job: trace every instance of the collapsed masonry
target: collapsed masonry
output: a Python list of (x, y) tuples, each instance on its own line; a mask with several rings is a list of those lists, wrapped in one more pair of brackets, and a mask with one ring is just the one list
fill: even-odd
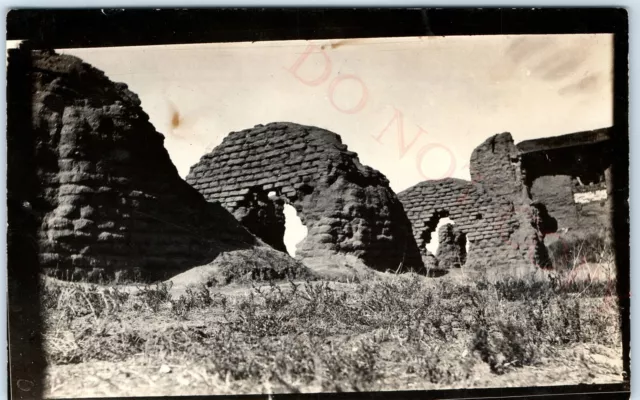
[(613, 156), (613, 148), (611, 140), (611, 127), (597, 130), (581, 132), (559, 136), (525, 141), (517, 144), (522, 162), (522, 168), (525, 173), (525, 184), (530, 191), (531, 198), (546, 205), (550, 215), (557, 220), (558, 235), (549, 235), (547, 241), (557, 239), (559, 234), (568, 234), (572, 236), (580, 236), (592, 233), (608, 236), (611, 232), (612, 208), (612, 189), (611, 168)]
[[(35, 217), (39, 226), (36, 246), (44, 272), (66, 279), (84, 279), (135, 276), (145, 279), (162, 279), (210, 262), (222, 253), (238, 250), (246, 253), (256, 250), (280, 269), (303, 267), (291, 258), (270, 248), (245, 229), (220, 204), (207, 202), (202, 195), (180, 178), (163, 145), (164, 136), (157, 132), (140, 106), (140, 99), (123, 84), (111, 82), (102, 72), (74, 57), (47, 51), (19, 49), (11, 52), (9, 66), (12, 76), (8, 89), (8, 106), (12, 117), (8, 132), (9, 155), (19, 154), (30, 159), (30, 178), (22, 182), (10, 182), (10, 188), (25, 187), (8, 193), (10, 200), (26, 206)], [(10, 172), (19, 167), (18, 160), (10, 158), (8, 166)], [(232, 270), (236, 266), (231, 258), (225, 261)]]
[[(229, 135), (222, 144), (191, 169), (188, 179), (205, 197), (180, 179), (163, 146), (163, 136), (152, 127), (136, 95), (77, 58), (48, 51), (21, 51), (11, 51), (9, 68), (15, 78), (9, 81), (8, 177), (17, 163), (12, 154), (27, 155), (33, 165), (32, 178), (16, 184), (29, 187), (17, 198), (8, 192), (11, 204), (25, 204), (39, 224), (36, 248), (46, 272), (60, 277), (87, 278), (137, 272), (150, 278), (166, 277), (209, 262), (225, 252), (256, 249), (275, 265), (299, 267), (289, 256), (271, 249), (249, 232), (253, 233), (275, 248), (284, 251), (284, 202), (294, 205), (310, 232), (299, 246), (298, 255), (301, 259), (353, 254), (377, 270), (422, 269), (424, 260), (428, 265), (449, 264), (448, 257), (468, 266), (549, 266), (550, 262), (542, 238), (559, 227), (584, 231), (594, 226), (609, 228), (610, 217), (600, 209), (609, 207), (611, 150), (608, 144), (608, 129), (520, 143), (516, 148), (509, 134), (495, 135), (476, 149), (471, 157), (471, 182), (454, 179), (423, 182), (395, 196), (383, 174), (360, 164), (355, 153), (348, 151), (338, 135), (322, 129), (288, 123), (269, 124)], [(440, 219), (449, 216), (457, 223), (445, 243), (451, 244), (446, 258), (444, 245), (438, 261), (424, 249)], [(27, 122), (16, 122), (21, 110), (28, 114)], [(468, 253), (461, 244), (468, 240), (470, 245)], [(547, 216), (545, 203), (555, 219)], [(272, 191), (278, 196), (273, 200), (267, 194)]]
[(308, 229), (307, 237), (297, 245), (296, 257), (305, 260), (351, 255), (358, 257), (367, 266), (377, 270), (421, 270), (423, 265), (410, 225), (402, 205), (390, 187), (386, 177), (372, 168), (361, 165), (355, 152), (348, 151), (337, 134), (320, 128), (281, 122), (230, 133), (223, 142), (191, 168), (186, 180), (203, 194), (208, 201), (219, 202), (253, 233), (275, 248), (284, 251), (283, 235), (285, 227), (281, 208), (285, 202), (291, 204), (297, 211), (302, 222)]
[[(455, 232), (450, 232), (454, 237), (449, 239), (456, 243), (455, 252), (438, 261), (438, 268), (447, 268), (458, 264), (454, 260), (461, 260), (460, 265), (481, 270), (491, 268), (528, 269), (532, 267), (550, 268), (551, 263), (544, 241), (544, 235), (556, 229), (555, 222), (547, 213), (544, 205), (533, 202), (529, 197), (520, 165), (520, 155), (509, 132), (492, 136), (474, 150), (470, 162), (471, 181), (452, 178), (422, 182), (402, 192), (398, 196), (403, 203), (413, 227), (414, 236), (424, 258), (433, 257), (425, 250), (441, 218), (449, 217), (454, 222)], [(468, 253), (461, 243), (469, 241)]]
[(438, 235), (439, 245), (435, 256), (438, 261), (438, 265), (441, 264), (445, 267), (452, 268), (459, 268), (466, 263), (466, 235), (456, 226), (452, 224), (445, 224), (438, 231)]

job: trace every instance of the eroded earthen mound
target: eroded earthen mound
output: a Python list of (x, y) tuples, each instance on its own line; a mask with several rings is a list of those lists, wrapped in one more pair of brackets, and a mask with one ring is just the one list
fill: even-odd
[(29, 203), (39, 222), (37, 245), (41, 263), (47, 273), (66, 279), (109, 277), (124, 275), (146, 279), (165, 278), (193, 267), (209, 263), (222, 253), (229, 251), (260, 249), (278, 259), (283, 270), (304, 268), (285, 254), (273, 250), (249, 232), (219, 204), (207, 202), (200, 193), (180, 178), (163, 145), (164, 136), (157, 132), (142, 109), (140, 99), (123, 84), (111, 82), (102, 72), (74, 57), (49, 51), (30, 51), (22, 49), (11, 54), (9, 66), (22, 69), (10, 83), (9, 91), (31, 90), (31, 96), (11, 96), (10, 112), (21, 112), (32, 117), (21, 132), (17, 123), (8, 132), (9, 141), (19, 139), (33, 158), (33, 174), (37, 187), (30, 198), (20, 199)]

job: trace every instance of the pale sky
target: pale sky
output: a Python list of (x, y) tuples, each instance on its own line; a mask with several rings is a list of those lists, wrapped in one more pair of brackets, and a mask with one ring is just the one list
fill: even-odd
[[(341, 135), (343, 142), (358, 154), (363, 164), (376, 168), (388, 177), (394, 190), (399, 192), (423, 180), (451, 176), (469, 179), (468, 162), (472, 150), (492, 134), (509, 131), (517, 141), (612, 126), (612, 99), (613, 36), (608, 34), (589, 35), (538, 35), (390, 38), (238, 43), (74, 49), (60, 49), (61, 53), (73, 54), (104, 71), (111, 80), (126, 83), (137, 94), (156, 129), (165, 135), (165, 145), (181, 176), (185, 177), (190, 167), (230, 132), (276, 121), (288, 121), (325, 128)], [(177, 128), (171, 127), (175, 110), (181, 117)], [(400, 128), (404, 136), (403, 146), (398, 140)]]

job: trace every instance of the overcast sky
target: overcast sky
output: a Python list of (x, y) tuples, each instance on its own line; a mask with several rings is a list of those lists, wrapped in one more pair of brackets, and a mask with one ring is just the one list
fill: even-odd
[(345, 144), (358, 153), (362, 162), (383, 172), (389, 179), (394, 190), (401, 191), (423, 180), (451, 176), (469, 179), (468, 162), (472, 149), (492, 134), (509, 131), (517, 141), (612, 126), (612, 35), (519, 35), (512, 36), (427, 37), (209, 44), (59, 50), (78, 56), (103, 71), (113, 80), (127, 83), (139, 96), (156, 129), (166, 136), (165, 145), (182, 176), (186, 176), (190, 167), (230, 132), (276, 121), (288, 121), (322, 127), (340, 134)]

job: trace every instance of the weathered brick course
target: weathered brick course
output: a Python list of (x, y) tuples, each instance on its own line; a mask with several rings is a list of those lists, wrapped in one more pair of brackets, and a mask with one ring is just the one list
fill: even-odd
[[(398, 194), (407, 211), (413, 227), (413, 233), (423, 257), (427, 256), (426, 247), (441, 218), (449, 217), (454, 221), (456, 231), (467, 238), (470, 243), (464, 267), (485, 269), (529, 266), (538, 267), (550, 267), (550, 261), (543, 241), (544, 235), (541, 228), (544, 216), (527, 196), (520, 170), (518, 152), (509, 133), (503, 133), (489, 138), (473, 151), (470, 166), (472, 181), (450, 178), (422, 182)], [(439, 260), (439, 268), (451, 267), (443, 264), (452, 262)]]
[[(187, 181), (196, 188), (210, 201), (220, 201), (246, 227), (273, 247), (284, 251), (283, 237), (284, 223), (281, 208), (284, 201), (294, 206), (308, 231), (307, 237), (298, 245), (296, 256), (302, 259), (321, 255), (352, 254), (358, 256), (369, 266), (378, 270), (419, 269), (423, 267), (420, 255), (411, 231), (411, 227), (401, 203), (389, 187), (387, 178), (378, 171), (360, 164), (355, 153), (348, 151), (338, 135), (320, 128), (282, 122), (256, 126), (251, 129), (230, 133), (220, 145), (191, 168)], [(210, 182), (200, 176), (200, 171), (205, 171), (226, 189), (220, 197), (210, 195)], [(240, 150), (232, 156), (236, 158), (237, 169), (230, 173), (222, 172), (220, 165), (231, 153)], [(275, 191), (279, 198), (274, 202), (266, 198), (269, 191)], [(249, 191), (242, 197), (231, 194), (239, 190)], [(247, 160), (261, 160), (260, 166), (255, 166)], [(241, 175), (247, 179), (231, 180), (234, 175)]]

